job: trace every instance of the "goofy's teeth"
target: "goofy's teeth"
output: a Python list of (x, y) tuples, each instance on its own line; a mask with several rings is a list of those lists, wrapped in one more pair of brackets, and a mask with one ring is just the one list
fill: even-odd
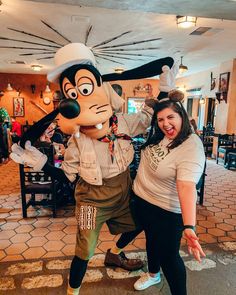
[(94, 126), (99, 130), (102, 129), (103, 125), (102, 127), (102, 123), (100, 123)]
[(80, 137), (80, 131), (79, 130), (75, 133), (75, 137), (78, 138)]
[(80, 138), (80, 126), (78, 126), (77, 130), (74, 132), (76, 133), (74, 133), (76, 138)]

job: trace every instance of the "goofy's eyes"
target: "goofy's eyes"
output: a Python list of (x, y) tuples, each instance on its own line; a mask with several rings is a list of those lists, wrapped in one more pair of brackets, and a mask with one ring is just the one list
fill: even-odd
[(93, 92), (94, 88), (93, 84), (89, 83), (84, 83), (80, 85), (77, 88), (81, 95), (86, 96), (90, 95)]
[(66, 93), (69, 98), (73, 99), (77, 99), (77, 93), (76, 89), (72, 88), (68, 90), (67, 89)]

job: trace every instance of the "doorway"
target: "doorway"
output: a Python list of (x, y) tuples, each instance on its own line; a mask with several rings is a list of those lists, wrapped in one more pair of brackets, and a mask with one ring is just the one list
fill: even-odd
[(195, 96), (189, 96), (187, 99), (187, 111), (189, 118), (194, 119), (197, 125), (198, 130), (202, 130), (204, 123), (204, 105), (199, 103), (202, 98), (202, 96), (201, 95), (197, 95)]
[(216, 99), (214, 98), (208, 98), (207, 113), (207, 118), (206, 123), (207, 125), (211, 125), (213, 127), (215, 126), (215, 122), (216, 106)]

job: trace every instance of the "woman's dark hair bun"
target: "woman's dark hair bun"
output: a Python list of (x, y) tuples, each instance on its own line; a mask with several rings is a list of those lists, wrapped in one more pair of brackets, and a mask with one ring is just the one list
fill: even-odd
[(175, 90), (171, 90), (168, 94), (169, 99), (175, 102), (183, 102), (184, 98), (184, 93), (181, 91), (177, 90), (173, 89)]

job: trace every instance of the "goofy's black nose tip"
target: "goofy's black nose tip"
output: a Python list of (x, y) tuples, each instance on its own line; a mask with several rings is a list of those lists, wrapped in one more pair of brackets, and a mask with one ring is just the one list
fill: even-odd
[(80, 113), (80, 107), (77, 101), (72, 99), (65, 99), (61, 101), (59, 105), (59, 111), (61, 114), (63, 116), (68, 119), (72, 119), (77, 117)]

